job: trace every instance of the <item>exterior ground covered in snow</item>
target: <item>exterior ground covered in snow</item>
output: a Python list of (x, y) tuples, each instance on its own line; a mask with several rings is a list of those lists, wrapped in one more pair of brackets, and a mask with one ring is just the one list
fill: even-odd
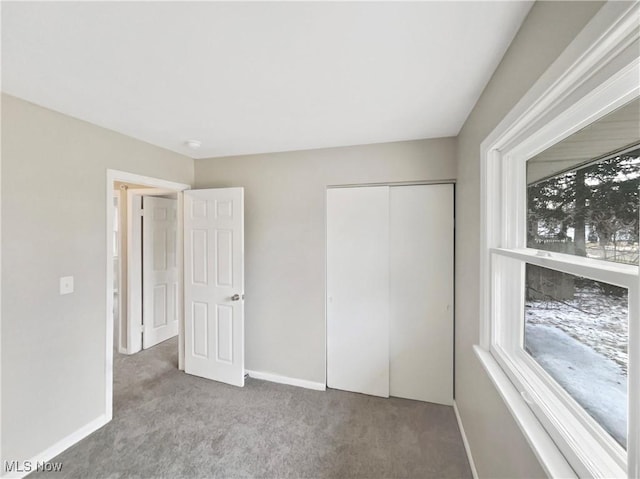
[(590, 415), (622, 445), (626, 447), (627, 415), (628, 309), (626, 296), (605, 295), (591, 287), (577, 287), (573, 299), (565, 301), (543, 300), (530, 300), (526, 301), (525, 349)]

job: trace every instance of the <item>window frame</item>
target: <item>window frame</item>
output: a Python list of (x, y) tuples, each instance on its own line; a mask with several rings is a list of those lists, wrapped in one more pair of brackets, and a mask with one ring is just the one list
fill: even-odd
[[(544, 252), (526, 247), (526, 161), (556, 143), (639, 96), (640, 59), (637, 50), (640, 33), (640, 6), (613, 2), (605, 5), (577, 38), (514, 109), (481, 145), (481, 184), (482, 190), (481, 223), (483, 229), (481, 251), (481, 327), (480, 348), (490, 354), (477, 353), (488, 372), (495, 371), (495, 362), (518, 392), (520, 398), (533, 413), (551, 439), (575, 473), (582, 477), (639, 477), (640, 470), (640, 286), (638, 266), (613, 263), (559, 253)], [(524, 270), (527, 263), (624, 287), (628, 290), (629, 318), (628, 419), (627, 452), (618, 444), (588, 414), (522, 347), (524, 323)], [(545, 452), (537, 449), (530, 432), (520, 419), (516, 417), (544, 467), (553, 476), (553, 468), (545, 462)], [(507, 397), (518, 397), (501, 392), (515, 417), (517, 408)], [(500, 382), (491, 377), (500, 391)]]

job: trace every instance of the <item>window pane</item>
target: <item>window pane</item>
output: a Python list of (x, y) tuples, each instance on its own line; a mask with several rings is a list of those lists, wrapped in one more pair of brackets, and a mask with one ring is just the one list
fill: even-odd
[(613, 112), (551, 147), (527, 162), (527, 222), (528, 228), (527, 247), (630, 264), (638, 264), (638, 190), (640, 179), (640, 100), (635, 100), (629, 104)]
[(561, 386), (620, 444), (626, 448), (627, 424), (628, 313), (627, 289), (533, 265), (526, 264), (526, 279), (524, 348), (557, 383)]

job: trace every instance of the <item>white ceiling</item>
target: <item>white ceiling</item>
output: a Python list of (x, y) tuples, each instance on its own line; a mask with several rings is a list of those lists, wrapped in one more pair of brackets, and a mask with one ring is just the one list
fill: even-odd
[[(195, 158), (330, 147), (457, 135), (467, 117), (530, 8), (531, 2), (477, 2), (373, 3), (115, 2), (2, 2), (2, 88), (6, 93)], [(202, 148), (195, 153), (183, 144), (188, 139), (202, 140)]]

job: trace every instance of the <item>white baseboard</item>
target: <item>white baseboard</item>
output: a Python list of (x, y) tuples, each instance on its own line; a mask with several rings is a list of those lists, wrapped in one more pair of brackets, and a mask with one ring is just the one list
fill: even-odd
[(277, 374), (246, 370), (244, 371), (252, 378), (283, 384), (295, 386), (314, 390), (325, 391), (327, 386), (323, 383), (316, 382), (300, 379), (277, 375)]
[[(100, 428), (109, 422), (106, 415), (102, 415), (75, 431), (45, 450), (28, 460), (24, 461), (20, 461), (21, 471), (6, 472), (3, 463), (0, 477), (3, 479), (7, 478), (18, 479), (22, 478), (36, 470), (36, 464), (49, 461), (64, 451)], [(26, 470), (25, 464), (29, 464), (32, 468), (31, 470)], [(62, 472), (64, 475), (64, 467), (63, 465)]]
[(467, 438), (465, 432), (457, 406), (457, 405), (454, 399), (453, 407), (462, 438), (467, 457), (469, 462), (472, 474), (474, 479), (478, 479), (478, 475)]

